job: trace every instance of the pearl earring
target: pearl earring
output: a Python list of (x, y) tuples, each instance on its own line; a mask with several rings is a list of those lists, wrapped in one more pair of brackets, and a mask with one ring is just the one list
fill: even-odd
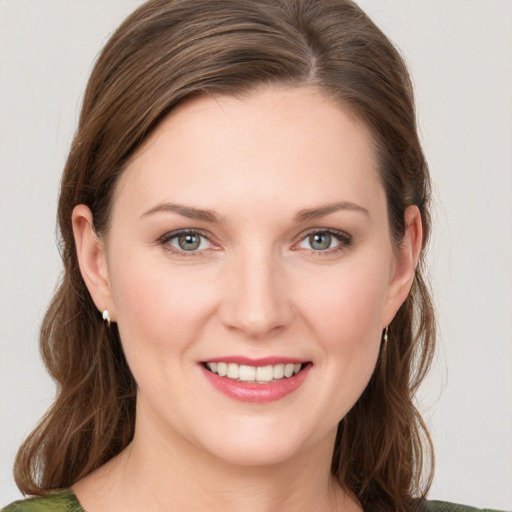
[(109, 327), (110, 327), (111, 321), (110, 315), (108, 309), (105, 309), (102, 314), (102, 317), (104, 321), (107, 325)]

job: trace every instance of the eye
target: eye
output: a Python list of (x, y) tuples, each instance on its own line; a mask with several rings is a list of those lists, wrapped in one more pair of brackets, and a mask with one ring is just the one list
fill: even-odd
[(342, 249), (350, 245), (351, 241), (351, 237), (345, 233), (331, 230), (324, 230), (312, 232), (307, 235), (299, 242), (298, 247), (302, 249), (308, 249), (317, 252), (321, 252), (323, 251), (328, 252), (331, 250)]
[(181, 232), (170, 233), (163, 236), (160, 242), (169, 249), (179, 252), (187, 252), (191, 253), (205, 250), (212, 247), (210, 240), (200, 233), (196, 231), (179, 231)]
[(311, 248), (315, 250), (325, 250), (331, 248), (333, 240), (333, 238), (330, 233), (325, 232), (323, 233), (316, 233), (308, 236), (307, 240)]

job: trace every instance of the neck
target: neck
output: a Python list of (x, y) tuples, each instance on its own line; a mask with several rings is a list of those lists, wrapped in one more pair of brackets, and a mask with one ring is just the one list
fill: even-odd
[(281, 462), (265, 465), (242, 465), (220, 459), (183, 440), (175, 433), (146, 432), (143, 425), (138, 425), (133, 442), (123, 452), (101, 468), (75, 485), (74, 490), (87, 512), (144, 510), (148, 512), (176, 512), (184, 510), (190, 511), (231, 512), (242, 510), (246, 512), (352, 512), (361, 510), (355, 502), (330, 475), (330, 464), (335, 433), (321, 446), (316, 445)]

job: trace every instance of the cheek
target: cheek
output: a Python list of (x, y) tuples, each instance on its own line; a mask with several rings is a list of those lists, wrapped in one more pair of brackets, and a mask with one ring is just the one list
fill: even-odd
[(203, 272), (199, 277), (192, 267), (185, 272), (180, 268), (176, 269), (169, 265), (155, 265), (133, 258), (127, 258), (119, 261), (111, 278), (112, 292), (118, 325), (125, 350), (138, 352), (141, 357), (147, 357), (148, 350), (162, 352), (171, 349), (184, 348), (196, 339), (200, 330), (211, 315), (214, 308), (214, 286), (209, 286)]
[(369, 265), (362, 263), (339, 268), (336, 272), (327, 272), (323, 275), (312, 276), (307, 285), (301, 293), (298, 287), (295, 293), (303, 296), (301, 309), (311, 325), (324, 334), (324, 338), (337, 346), (343, 343), (361, 342), (365, 339), (373, 340), (380, 333), (382, 313), (385, 307), (387, 287), (387, 272), (385, 266)]
[[(387, 286), (387, 273), (384, 267), (371, 267), (364, 265), (364, 272), (359, 272), (358, 268), (354, 266), (329, 275), (329, 279), (315, 279), (310, 282), (309, 293), (303, 297), (303, 316), (318, 342), (321, 349), (325, 371), (332, 384), (330, 399), (339, 415), (338, 420), (347, 413), (362, 393), (373, 373), (379, 352), (381, 340), (381, 316), (385, 302)], [(325, 283), (320, 288), (317, 283)]]

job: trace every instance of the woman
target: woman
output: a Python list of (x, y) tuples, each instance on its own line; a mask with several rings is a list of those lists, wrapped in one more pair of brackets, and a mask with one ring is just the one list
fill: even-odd
[(46, 364), (60, 386), (56, 403), (19, 452), (15, 476), (22, 492), (45, 497), (12, 505), (12, 510), (162, 510), (249, 509), (258, 510), (443, 510), (444, 505), (424, 502), (430, 479), (431, 451), (427, 432), (413, 404), (414, 394), (429, 366), (434, 346), (434, 320), (428, 292), (422, 277), (422, 252), (429, 234), (429, 176), (416, 132), (411, 86), (404, 64), (388, 40), (353, 3), (345, 1), (157, 1), (147, 2), (124, 23), (105, 47), (89, 80), (79, 125), (64, 172), (59, 207), (65, 276), (44, 321), (41, 337)]

